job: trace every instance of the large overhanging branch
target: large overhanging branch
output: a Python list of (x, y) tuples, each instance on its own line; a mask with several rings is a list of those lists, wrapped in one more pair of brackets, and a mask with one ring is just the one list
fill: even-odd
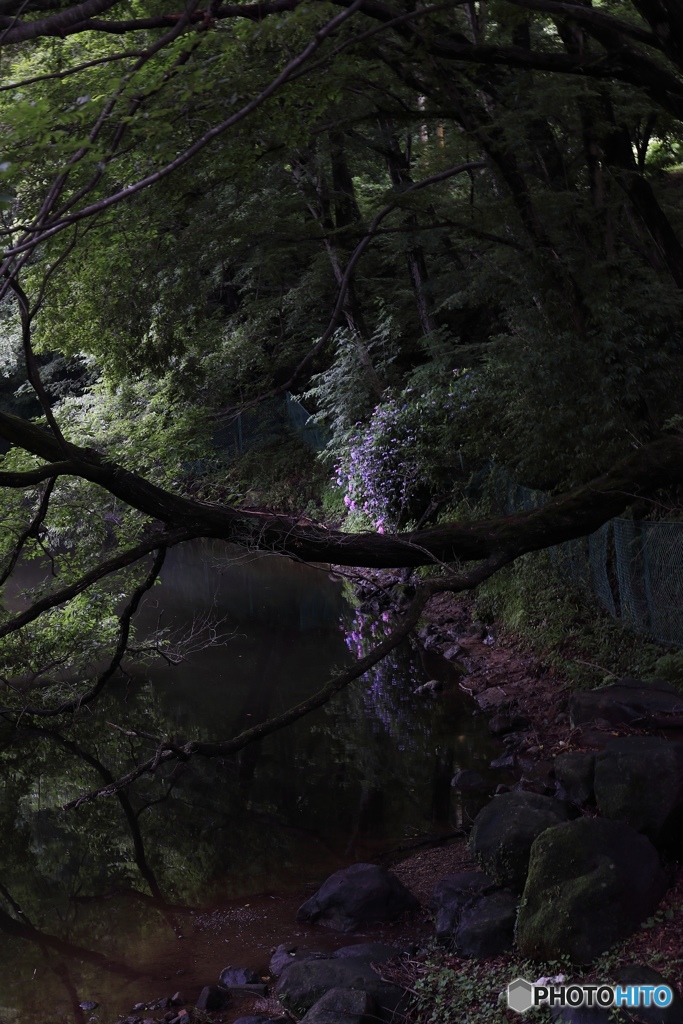
[[(187, 531), (189, 535), (221, 539), (259, 550), (276, 552), (307, 561), (371, 567), (413, 567), (437, 562), (472, 561), (499, 555), (515, 558), (524, 553), (538, 550), (590, 533), (629, 507), (637, 498), (683, 482), (683, 437), (669, 436), (633, 451), (604, 475), (566, 495), (555, 498), (541, 509), (474, 523), (450, 523), (402, 534), (347, 534), (317, 526), (302, 525), (297, 519), (282, 515), (252, 512), (201, 502), (165, 490), (90, 449), (69, 445), (71, 475), (95, 483), (128, 505), (165, 524), (169, 530)], [(59, 460), (64, 454), (57, 440), (38, 426), (8, 413), (0, 413), (0, 437), (47, 461)]]

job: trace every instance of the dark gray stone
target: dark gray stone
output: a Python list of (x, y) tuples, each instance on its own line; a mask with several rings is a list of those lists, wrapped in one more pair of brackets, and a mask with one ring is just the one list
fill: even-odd
[(453, 778), (451, 782), (451, 786), (458, 789), (463, 792), (468, 792), (479, 791), (483, 789), (491, 789), (490, 785), (478, 771), (465, 769), (458, 772)]
[(315, 923), (340, 931), (349, 931), (375, 923), (395, 920), (407, 911), (417, 909), (419, 902), (395, 876), (382, 867), (370, 864), (360, 863), (336, 872), (327, 879), (313, 897), (299, 908), (296, 919), (300, 922)]
[(601, 818), (582, 818), (546, 829), (532, 845), (527, 881), (520, 904), (517, 922), (517, 945), (522, 956), (545, 960), (568, 957), (576, 964), (586, 964), (637, 928), (656, 908), (667, 886), (667, 878), (656, 850), (649, 840), (624, 823)]
[(286, 967), (295, 962), (322, 957), (329, 955), (316, 950), (299, 947), (290, 943), (283, 943), (277, 947), (270, 960), (269, 965), (269, 972), (271, 976), (278, 977)]
[(376, 1024), (378, 1008), (376, 1001), (368, 992), (357, 990), (334, 988), (325, 993), (310, 1009), (302, 1019), (302, 1024)]
[(625, 822), (646, 835), (658, 846), (679, 840), (683, 818), (683, 744), (651, 736), (627, 736), (612, 741), (605, 750), (596, 754), (594, 787), (597, 806), (602, 815)]
[(470, 842), (471, 848), (484, 869), (500, 884), (521, 890), (525, 882), (531, 846), (537, 836), (551, 826), (568, 820), (571, 815), (568, 805), (550, 797), (526, 791), (515, 791), (500, 795), (479, 812), (475, 819)]
[(292, 964), (282, 973), (274, 992), (287, 1008), (301, 1015), (311, 1008), (325, 993), (334, 988), (357, 990), (367, 993), (377, 1001), (379, 1017), (387, 1020), (398, 1009), (407, 1005), (407, 1000), (403, 989), (382, 981), (365, 958), (345, 957), (320, 960), (310, 960)]
[(442, 680), (431, 680), (426, 683), (418, 687), (413, 691), (415, 695), (422, 696), (434, 696), (445, 688)]
[(668, 683), (662, 680), (642, 681), (624, 677), (611, 685), (590, 691), (576, 691), (569, 699), (570, 720), (572, 728), (602, 719), (611, 725), (635, 725), (645, 728), (652, 724), (657, 724), (662, 716), (683, 714), (683, 696)]
[(510, 889), (500, 889), (487, 895), (483, 895), (472, 904), (464, 908), (455, 936), (455, 949), (461, 956), (480, 957), (493, 957), (512, 950), (518, 898)]
[(515, 757), (511, 754), (507, 754), (495, 759), (490, 762), (490, 767), (494, 769), (514, 769), (515, 765)]
[(219, 978), (219, 983), (226, 988), (258, 984), (261, 982), (259, 975), (247, 968), (237, 968), (229, 966), (223, 969)]
[(454, 939), (464, 909), (477, 901), (482, 895), (495, 889), (497, 885), (489, 875), (478, 871), (469, 871), (446, 876), (437, 883), (429, 904), (436, 914), (436, 933), (439, 941), (449, 943)]
[(502, 713), (498, 713), (491, 718), (488, 724), (490, 732), (496, 736), (501, 736), (512, 731), (513, 727), (510, 716)]
[(673, 1000), (669, 1007), (664, 1008), (652, 1007), (642, 1007), (635, 1013), (629, 1010), (625, 1015), (628, 1020), (641, 1020), (650, 1024), (683, 1024), (683, 1001), (679, 992), (674, 984), (658, 972), (650, 967), (638, 965), (630, 965), (616, 972), (614, 976), (615, 982), (624, 985), (634, 984), (655, 985), (667, 984), (673, 989)]
[(220, 987), (215, 985), (210, 985), (203, 988), (195, 1004), (197, 1009), (210, 1011), (219, 1010), (226, 1008), (230, 1001), (230, 994)]
[(361, 957), (370, 961), (379, 963), (393, 958), (401, 954), (401, 950), (395, 947), (380, 943), (371, 942), (345, 946), (338, 949), (331, 955), (336, 958)]
[(555, 758), (554, 765), (555, 776), (557, 783), (557, 794), (559, 798), (580, 806), (593, 800), (593, 790), (595, 759), (595, 754), (588, 752), (575, 751), (562, 754)]

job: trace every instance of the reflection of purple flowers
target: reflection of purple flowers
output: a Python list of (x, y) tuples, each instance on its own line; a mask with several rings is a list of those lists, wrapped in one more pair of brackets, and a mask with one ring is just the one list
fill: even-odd
[[(374, 725), (375, 731), (385, 730), (393, 739), (402, 741), (398, 749), (416, 745), (408, 739), (422, 728), (424, 724), (414, 716), (414, 704), (413, 691), (423, 680), (423, 671), (408, 644), (402, 644), (360, 677), (360, 683), (364, 687), (363, 700), (366, 716)], [(367, 616), (356, 610), (351, 628), (343, 626), (347, 647), (358, 658), (362, 657), (392, 631), (390, 612), (383, 612), (379, 618)]]

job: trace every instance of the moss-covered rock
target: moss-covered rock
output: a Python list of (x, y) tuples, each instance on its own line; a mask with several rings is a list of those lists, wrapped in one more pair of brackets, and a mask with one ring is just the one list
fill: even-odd
[(595, 755), (590, 752), (573, 751), (564, 753), (555, 758), (554, 765), (555, 776), (558, 787), (557, 796), (577, 805), (582, 805), (589, 802), (593, 799), (593, 792)]
[(481, 810), (475, 819), (470, 842), (472, 851), (486, 872), (500, 885), (508, 885), (519, 891), (524, 887), (531, 847), (537, 836), (553, 825), (569, 820), (572, 814), (568, 805), (550, 797), (524, 791), (513, 791), (497, 797)]
[(645, 736), (627, 736), (615, 740), (596, 756), (594, 786), (597, 806), (603, 816), (625, 822), (646, 835), (657, 845), (681, 840), (680, 832), (683, 821), (683, 744), (670, 742), (662, 738)]
[(517, 918), (517, 942), (522, 955), (537, 959), (555, 959), (566, 956), (578, 964), (588, 963), (634, 929), (655, 910), (667, 886), (667, 878), (656, 850), (649, 840), (624, 823), (605, 819), (583, 818), (551, 827), (540, 835), (532, 845), (528, 875)]

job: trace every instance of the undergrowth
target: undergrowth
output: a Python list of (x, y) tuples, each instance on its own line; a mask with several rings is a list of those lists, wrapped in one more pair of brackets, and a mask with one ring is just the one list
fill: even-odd
[(665, 648), (643, 636), (630, 631), (602, 610), (594, 597), (581, 587), (563, 580), (545, 551), (524, 556), (495, 575), (479, 588), (476, 599), (477, 614), (485, 622), (498, 622), (529, 644), (540, 658), (578, 687), (593, 687), (616, 677), (650, 678), (663, 675), (674, 683), (683, 683), (683, 653), (667, 653)]

